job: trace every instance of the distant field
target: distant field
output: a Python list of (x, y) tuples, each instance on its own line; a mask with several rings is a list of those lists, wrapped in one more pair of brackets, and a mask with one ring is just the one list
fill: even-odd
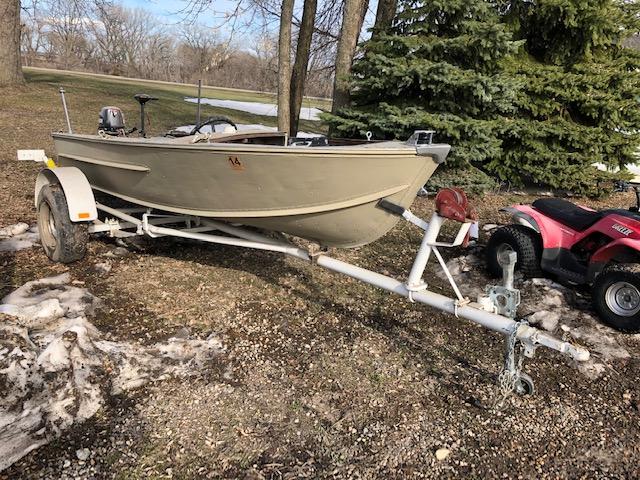
[[(185, 96), (197, 96), (197, 89), (182, 85), (127, 81), (115, 77), (78, 75), (64, 72), (25, 69), (26, 87), (14, 89), (0, 100), (0, 123), (7, 127), (12, 123), (11, 118), (2, 119), (2, 115), (20, 115), (31, 126), (28, 137), (31, 143), (40, 144), (49, 140), (49, 132), (65, 129), (64, 119), (58, 90), (61, 85), (65, 88), (72, 126), (78, 133), (92, 133), (96, 131), (99, 111), (102, 106), (115, 105), (123, 110), (128, 127), (139, 124), (139, 104), (132, 98), (135, 93), (147, 93), (160, 99), (147, 105), (149, 124), (146, 129), (153, 134), (160, 134), (176, 126), (195, 123), (196, 105), (184, 101)], [(276, 127), (276, 118), (202, 104), (202, 118), (218, 114), (227, 116), (237, 123), (260, 124)], [(264, 102), (269, 99), (267, 94), (237, 92), (228, 90), (206, 89), (205, 95), (216, 98)], [(320, 133), (325, 129), (320, 122), (302, 120), (300, 130)], [(15, 148), (27, 148), (25, 136), (19, 136)]]
[[(139, 86), (143, 85), (153, 88), (160, 88), (166, 91), (170, 91), (182, 94), (186, 96), (197, 96), (197, 87), (194, 85), (132, 78), (82, 72), (63, 71), (51, 69), (24, 67), (23, 69), (25, 73), (34, 74), (47, 74), (62, 75), (66, 78), (79, 77), (77, 78), (103, 80), (110, 83), (118, 83)], [(276, 103), (276, 96), (274, 93), (218, 87), (202, 86), (202, 96), (207, 97), (228, 100), (248, 101), (253, 102)], [(314, 97), (305, 97), (304, 102), (304, 107), (314, 107), (325, 110), (330, 110), (331, 106), (331, 100)]]

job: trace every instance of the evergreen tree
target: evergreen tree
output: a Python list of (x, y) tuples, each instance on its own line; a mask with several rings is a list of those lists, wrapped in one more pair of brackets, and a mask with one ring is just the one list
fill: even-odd
[(362, 136), (370, 130), (376, 138), (406, 138), (417, 128), (432, 128), (438, 131), (438, 139), (453, 144), (449, 164), (463, 165), (472, 162), (486, 162), (500, 154), (500, 141), (497, 137), (499, 118), (513, 113), (516, 94), (518, 90), (515, 77), (503, 73), (500, 65), (504, 58), (517, 50), (517, 44), (491, 4), (481, 0), (400, 0), (400, 11), (387, 34), (378, 34), (366, 44), (364, 56), (354, 64), (351, 86), (352, 98), (351, 106), (325, 118), (341, 136)]
[(606, 0), (579, 0), (447, 1), (404, 0), (390, 31), (366, 45), (366, 53), (355, 66), (352, 82), (354, 105), (327, 119), (341, 132), (358, 137), (368, 130), (383, 138), (405, 138), (413, 129), (426, 127), (438, 130), (437, 138), (452, 144), (451, 163), (455, 166), (474, 164), (503, 180), (516, 184), (529, 181), (589, 194), (600, 193), (596, 180), (603, 177), (591, 165), (597, 162), (619, 167), (635, 161), (640, 141), (637, 131), (640, 125), (640, 55), (622, 46), (622, 41), (636, 25), (635, 3)]
[(522, 80), (523, 88), (516, 100), (518, 110), (513, 121), (505, 123), (502, 133), (502, 155), (493, 159), (483, 167), (504, 179), (518, 178), (589, 194), (601, 193), (597, 182), (602, 176), (591, 165), (596, 162), (620, 168), (635, 161), (640, 142), (638, 131), (640, 124), (639, 98), (640, 94), (640, 57), (638, 53), (622, 46), (622, 41), (629, 33), (630, 17), (622, 10), (629, 5), (608, 0), (539, 0), (535, 2), (516, 0), (505, 5), (505, 21), (512, 26), (516, 37), (525, 40), (524, 49), (508, 67)]

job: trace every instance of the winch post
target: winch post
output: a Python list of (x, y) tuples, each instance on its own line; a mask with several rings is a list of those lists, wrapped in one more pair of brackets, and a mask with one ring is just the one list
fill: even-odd
[(436, 243), (438, 235), (444, 219), (435, 213), (434, 213), (423, 236), (422, 242), (411, 269), (407, 282), (407, 287), (410, 289), (420, 288), (423, 284), (422, 277), (432, 251), (432, 245)]
[(60, 92), (66, 123), (67, 123), (68, 133), (73, 134), (71, 125), (68, 111), (65, 96), (65, 91), (63, 87), (61, 87), (63, 86), (59, 87), (59, 94)]

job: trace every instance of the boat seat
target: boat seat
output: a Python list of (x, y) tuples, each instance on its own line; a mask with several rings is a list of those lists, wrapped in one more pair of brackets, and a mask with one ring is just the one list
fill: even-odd
[(577, 231), (583, 231), (591, 226), (603, 217), (605, 213), (588, 210), (563, 199), (557, 198), (536, 199), (532, 204), (533, 208), (555, 220)]

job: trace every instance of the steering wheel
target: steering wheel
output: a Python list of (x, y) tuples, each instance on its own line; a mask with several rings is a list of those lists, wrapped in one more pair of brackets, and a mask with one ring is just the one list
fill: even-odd
[(216, 116), (214, 117), (210, 117), (205, 121), (194, 127), (191, 131), (189, 135), (194, 135), (200, 133), (200, 129), (205, 126), (209, 125), (213, 127), (220, 124), (227, 124), (233, 127), (237, 132), (237, 125), (233, 121), (226, 117), (222, 116)]

